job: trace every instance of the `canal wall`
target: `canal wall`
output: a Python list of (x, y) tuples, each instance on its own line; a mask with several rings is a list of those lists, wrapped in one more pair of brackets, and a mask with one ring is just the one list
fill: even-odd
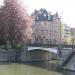
[(36, 50), (28, 51), (27, 47), (28, 48), (27, 46), (23, 46), (23, 48), (19, 50), (13, 49), (4, 50), (6, 49), (0, 49), (0, 62), (5, 62), (5, 61), (10, 62), (14, 62), (21, 61), (19, 62), (23, 61), (21, 62), (30, 61), (47, 61), (53, 59), (57, 59), (57, 55), (55, 53), (42, 50)]
[(26, 48), (29, 48), (25, 45), (24, 45), (21, 50), (21, 62), (23, 62), (27, 61), (27, 59), (28, 49)]
[(11, 62), (20, 61), (20, 56), (21, 58), (20, 53), (20, 52), (16, 50), (12, 49), (7, 50), (1, 49), (0, 50), (0, 62)]

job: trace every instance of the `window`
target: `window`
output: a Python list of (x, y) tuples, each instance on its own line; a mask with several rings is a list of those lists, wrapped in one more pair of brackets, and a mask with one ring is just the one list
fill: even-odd
[(48, 21), (52, 20), (51, 19), (50, 15), (49, 17), (48, 15)]
[(45, 17), (48, 15), (44, 14), (44, 18)]

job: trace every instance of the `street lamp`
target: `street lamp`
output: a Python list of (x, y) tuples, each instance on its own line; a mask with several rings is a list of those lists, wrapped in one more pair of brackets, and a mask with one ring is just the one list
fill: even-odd
[(58, 39), (60, 39), (58, 47), (58, 55), (57, 53), (58, 57), (58, 59), (59, 61), (62, 55), (62, 51), (60, 50), (62, 50), (61, 41), (61, 14), (63, 13), (60, 13), (60, 19), (59, 17), (60, 21), (60, 23), (59, 27), (60, 25), (59, 30), (60, 28), (59, 32), (60, 38)]

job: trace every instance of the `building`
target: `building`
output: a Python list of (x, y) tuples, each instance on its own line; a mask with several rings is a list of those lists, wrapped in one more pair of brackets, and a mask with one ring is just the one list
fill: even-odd
[(68, 25), (65, 24), (64, 27), (64, 35), (65, 43), (69, 45), (70, 44), (72, 44), (72, 40), (71, 29)]
[(72, 44), (72, 40), (71, 29), (67, 24), (62, 23), (61, 26), (61, 39), (63, 44), (68, 44), (68, 45)]
[(57, 44), (61, 43), (61, 19), (59, 17), (57, 11), (56, 14), (52, 15), (52, 20), (51, 24), (52, 22), (51, 32), (52, 36), (51, 34), (52, 37), (51, 38), (53, 42), (55, 40)]
[(36, 16), (33, 15), (32, 17), (33, 21), (32, 19), (32, 23), (33, 37), (33, 41), (36, 43), (41, 43), (45, 44), (50, 43), (50, 26), (48, 22), (49, 18), (48, 20), (48, 12), (45, 10), (41, 9), (37, 14), (35, 13)]
[(72, 40), (72, 44), (74, 44), (75, 46), (75, 28), (71, 28)]
[(63, 39), (65, 38), (64, 35), (65, 35), (64, 30), (65, 27), (63, 26), (65, 26), (64, 23), (61, 22), (61, 41), (63, 44), (65, 40)]
[[(33, 12), (31, 16), (32, 16), (32, 30), (33, 30), (33, 38), (32, 41), (35, 41), (36, 39), (41, 39), (41, 40), (39, 40), (41, 42), (42, 41), (43, 43), (46, 43), (47, 42), (47, 43), (53, 43), (54, 45), (55, 43), (60, 43), (60, 38), (61, 36), (60, 36), (60, 23), (61, 23), (61, 21), (59, 17), (57, 12), (54, 15), (51, 15), (51, 13), (46, 11), (45, 9), (40, 9), (39, 11), (36, 11), (34, 13)], [(44, 38), (44, 40), (42, 40), (42, 36)], [(41, 30), (42, 30), (42, 31)], [(40, 31), (41, 31), (41, 32)], [(39, 37), (38, 36), (39, 36)], [(40, 36), (41, 36), (41, 37)]]

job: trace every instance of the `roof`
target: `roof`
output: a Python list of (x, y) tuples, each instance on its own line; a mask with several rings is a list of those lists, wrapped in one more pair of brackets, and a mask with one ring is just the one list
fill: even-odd
[(52, 19), (51, 20), (52, 16), (50, 15), (49, 14), (46, 9), (42, 9), (42, 8), (36, 13), (38, 14), (33, 13), (36, 15), (35, 20), (36, 21), (51, 21)]

